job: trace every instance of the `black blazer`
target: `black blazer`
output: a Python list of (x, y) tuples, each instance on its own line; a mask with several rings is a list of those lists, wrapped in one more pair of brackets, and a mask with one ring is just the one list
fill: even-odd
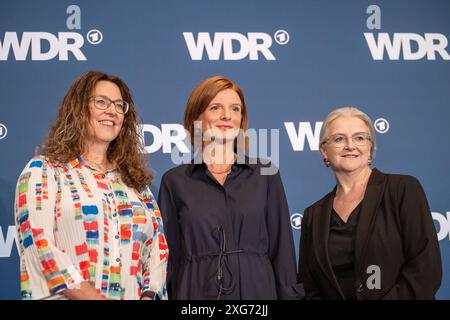
[[(435, 228), (425, 194), (418, 180), (414, 177), (402, 175), (385, 174), (373, 168), (365, 193), (356, 232), (355, 249), (355, 291), (357, 299), (433, 299), (440, 286), (442, 274), (440, 251)], [(331, 266), (328, 253), (328, 243), (330, 228), (330, 218), (336, 186), (332, 192), (305, 210), (301, 228), (300, 258), (298, 279), (304, 284), (306, 299), (341, 299), (345, 298), (338, 284)], [(379, 266), (380, 286), (373, 287), (375, 271), (372, 266)]]

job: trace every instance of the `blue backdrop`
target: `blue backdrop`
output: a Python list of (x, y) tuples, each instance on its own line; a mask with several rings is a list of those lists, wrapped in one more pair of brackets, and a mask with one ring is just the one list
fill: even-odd
[(130, 87), (144, 123), (145, 142), (156, 177), (153, 189), (157, 195), (161, 175), (174, 165), (167, 150), (179, 127), (186, 101), (193, 87), (201, 80), (213, 75), (225, 75), (238, 83), (244, 91), (249, 109), (250, 127), (279, 133), (279, 164), (291, 211), (294, 238), (298, 249), (301, 212), (335, 186), (332, 172), (323, 166), (317, 147), (321, 121), (334, 107), (353, 105), (365, 111), (376, 123), (379, 150), (373, 165), (383, 171), (414, 175), (420, 180), (428, 197), (441, 247), (444, 275), (438, 298), (450, 299), (450, 184), (449, 173), (450, 65), (447, 45), (450, 32), (450, 2), (445, 0), (351, 1), (296, 0), (288, 1), (237, 0), (159, 1), (42, 1), (6, 0), (0, 7), (0, 299), (17, 299), (19, 295), (19, 263), (13, 214), (13, 204), (16, 181), (20, 172), (44, 137), (57, 112), (59, 103), (73, 80), (86, 70), (98, 70), (121, 76)]

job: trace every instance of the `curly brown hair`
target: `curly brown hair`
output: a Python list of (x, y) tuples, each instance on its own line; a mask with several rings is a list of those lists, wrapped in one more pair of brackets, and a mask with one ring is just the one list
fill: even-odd
[(71, 86), (61, 102), (58, 114), (46, 138), (44, 145), (37, 149), (53, 163), (65, 163), (77, 158), (83, 154), (88, 131), (90, 113), (88, 107), (88, 100), (97, 83), (101, 81), (109, 81), (117, 85), (120, 90), (123, 99), (129, 103), (129, 109), (125, 116), (121, 130), (117, 138), (110, 143), (107, 152), (107, 159), (116, 165), (122, 179), (126, 185), (140, 191), (151, 184), (153, 177), (146, 165), (146, 160), (143, 152), (142, 137), (136, 128), (141, 121), (137, 112), (129, 89), (123, 80), (115, 76), (96, 71), (88, 71), (81, 75)]

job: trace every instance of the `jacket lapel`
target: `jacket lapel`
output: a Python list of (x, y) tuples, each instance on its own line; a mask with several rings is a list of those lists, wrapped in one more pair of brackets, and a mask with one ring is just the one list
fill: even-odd
[(386, 175), (374, 168), (369, 179), (363, 200), (359, 219), (356, 232), (355, 247), (355, 276), (358, 277), (361, 272), (363, 258), (363, 254), (367, 245), (376, 216), (376, 213), (382, 199), (386, 182)]
[(328, 253), (328, 246), (330, 227), (330, 220), (332, 209), (334, 196), (336, 191), (336, 186), (323, 200), (320, 206), (316, 207), (316, 212), (313, 212), (313, 239), (315, 254), (319, 264), (324, 273), (337, 292), (344, 298), (344, 295), (337, 281), (331, 266), (331, 264)]

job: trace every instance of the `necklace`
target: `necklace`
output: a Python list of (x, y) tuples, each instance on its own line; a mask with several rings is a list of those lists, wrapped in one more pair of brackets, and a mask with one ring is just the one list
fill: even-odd
[[(100, 169), (103, 170), (107, 170), (112, 165), (108, 162), (110, 161), (102, 162), (98, 162), (92, 161), (84, 157), (82, 157), (83, 160), (89, 164), (94, 165)], [(105, 168), (107, 169), (104, 169)]]
[(214, 171), (209, 168), (208, 169), (211, 173), (216, 174), (222, 174), (226, 173), (228, 174), (231, 170), (231, 166), (230, 168), (224, 171)]
[[(211, 170), (208, 166), (208, 169), (211, 173), (216, 174), (225, 174), (225, 173), (227, 174), (231, 172), (232, 166), (231, 164), (230, 167), (227, 169), (223, 171), (217, 171)], [(233, 157), (233, 162), (235, 162), (237, 157), (236, 158), (236, 154), (234, 154)]]

